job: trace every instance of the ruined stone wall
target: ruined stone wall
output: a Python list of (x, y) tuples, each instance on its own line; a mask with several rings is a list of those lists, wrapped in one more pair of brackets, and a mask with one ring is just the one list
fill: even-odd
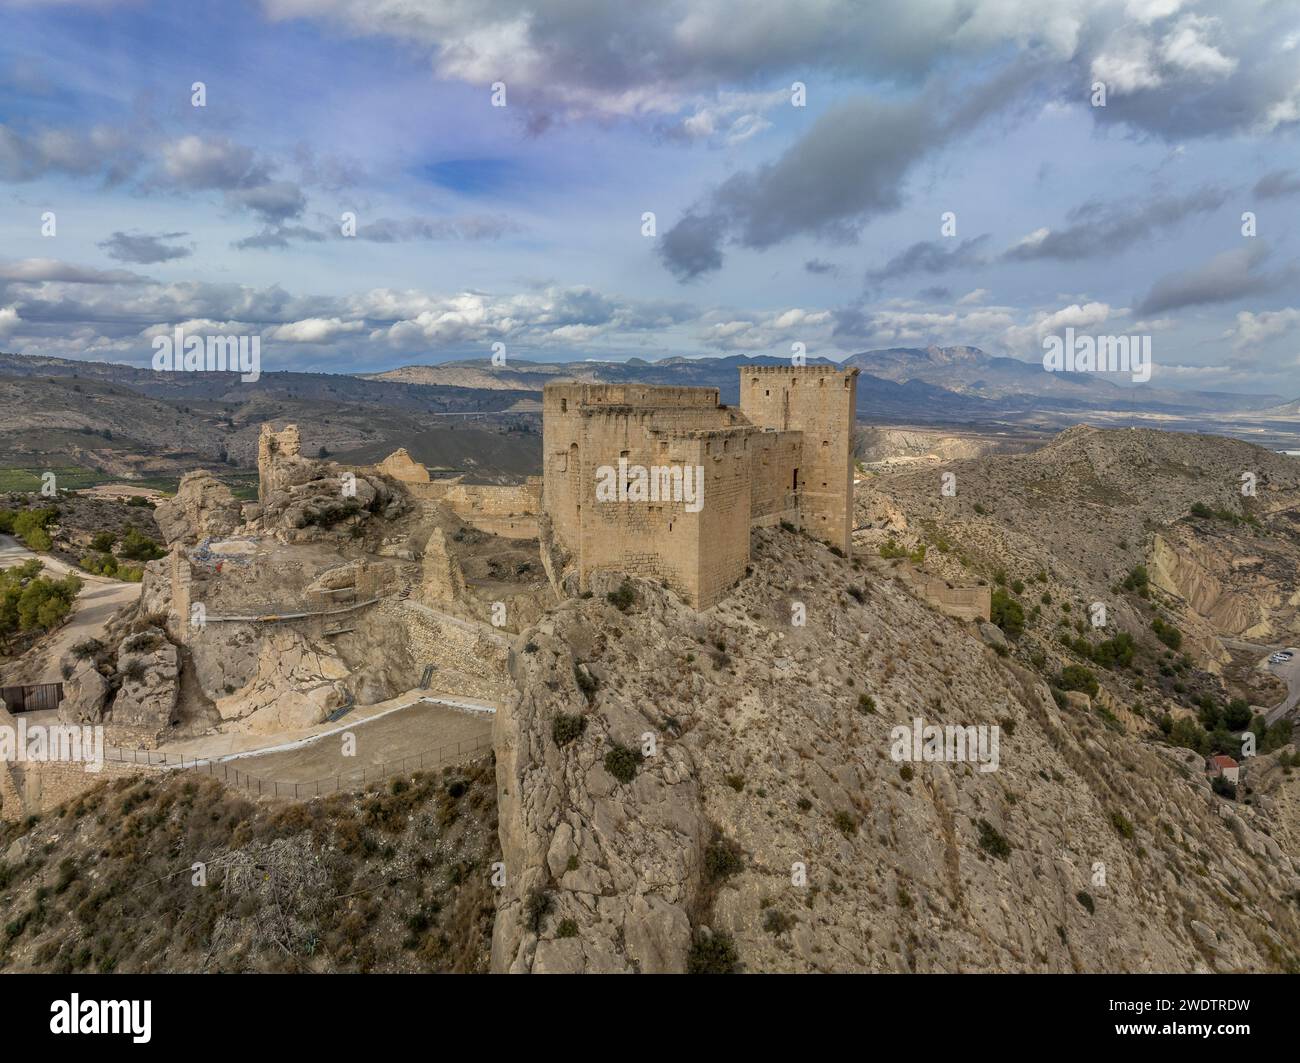
[(920, 589), (923, 597), (947, 615), (960, 619), (989, 621), (991, 617), (991, 588), (987, 586), (961, 587), (949, 587), (943, 580), (931, 579), (922, 584)]
[(405, 486), (415, 498), (443, 503), (465, 522), (484, 531), (510, 538), (536, 538), (538, 533), (537, 518), (541, 511), (542, 477), (531, 477), (522, 485), (466, 485), (457, 479), (410, 483)]
[(571, 384), (547, 384), (543, 391), (543, 500), (556, 544), (576, 557), (577, 553), (580, 494), (581, 485), (589, 480), (583, 475), (581, 445), (583, 420), (581, 409), (583, 385)]
[(426, 466), (415, 461), (404, 448), (400, 448), (387, 457), (375, 467), (375, 471), (409, 485), (430, 482), (430, 476)]
[(410, 654), (418, 672), (422, 672), (427, 664), (435, 665), (428, 693), (475, 698), (500, 704), (510, 695), (513, 689), (507, 670), (508, 640), (484, 625), (444, 615), (435, 610), (410, 601), (387, 604), (379, 608), (391, 610), (406, 636)]
[(301, 443), (299, 430), (296, 425), (289, 425), (277, 433), (269, 422), (261, 426), (259, 438), (258, 465), (259, 476), (258, 501), (263, 504), (273, 492), (288, 486), (277, 473), (277, 464), (301, 457)]
[(803, 446), (799, 464), (800, 506), (804, 528), (813, 535), (841, 549), (847, 555), (851, 550), (853, 488), (852, 437), (856, 405), (857, 368), (843, 371), (831, 366), (801, 367), (750, 367), (741, 370), (741, 411), (757, 426), (785, 431), (796, 430), (803, 432)]

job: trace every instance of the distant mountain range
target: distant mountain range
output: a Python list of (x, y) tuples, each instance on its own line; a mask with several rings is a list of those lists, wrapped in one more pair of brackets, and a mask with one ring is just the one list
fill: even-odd
[[(1051, 427), (1088, 419), (1123, 421), (1127, 418), (1196, 420), (1223, 414), (1285, 418), (1297, 416), (1297, 402), (1284, 403), (1282, 397), (1169, 389), (1143, 385), (1129, 388), (1095, 373), (1047, 373), (1040, 364), (988, 354), (972, 346), (892, 348), (856, 353), (838, 363), (825, 359), (809, 359), (809, 364), (836, 364), (859, 367), (858, 410), (861, 417), (932, 423), (976, 421), (1030, 423)], [(750, 365), (786, 365), (789, 360), (767, 356), (736, 356), (709, 358), (669, 358), (658, 361), (536, 363), (515, 361), (498, 368), (483, 360), (408, 366), (365, 377), (370, 380), (423, 385), (539, 391), (549, 379), (574, 379), (613, 383), (626, 381), (719, 388), (723, 402), (738, 402), (739, 368)]]
[[(717, 387), (723, 403), (737, 403), (742, 367), (789, 364), (788, 360), (769, 356), (673, 357), (660, 360), (537, 362), (514, 360), (498, 368), (485, 359), (407, 366), (379, 373), (264, 372), (256, 383), (242, 383), (234, 373), (166, 373), (122, 365), (0, 353), (0, 382), (9, 380), (8, 397), (19, 395), (24, 377), (97, 386), (96, 402), (70, 388), (40, 395), (42, 423), (83, 431), (108, 427), (131, 436), (132, 395), (205, 413), (218, 433), (208, 440), (201, 431), (189, 439), (201, 451), (215, 451), (223, 443), (232, 455), (246, 461), (256, 422), (273, 417), (334, 426), (321, 442), (334, 451), (386, 444), (393, 435), (427, 431), (451, 415), (483, 413), (535, 415), (544, 384), (558, 379)], [(1124, 385), (1098, 374), (1048, 373), (1037, 363), (990, 355), (973, 346), (876, 349), (851, 355), (841, 363), (809, 358), (809, 364), (847, 365), (859, 368), (858, 411), (860, 419), (886, 424), (948, 425), (983, 424), (1054, 430), (1083, 422), (1101, 426), (1142, 426), (1233, 435), (1276, 449), (1300, 449), (1300, 399)], [(156, 428), (175, 434), (177, 417), (165, 416)], [(112, 424), (99, 425), (95, 413), (113, 408)], [(0, 416), (0, 432), (18, 427)], [(150, 406), (134, 407), (137, 418)]]

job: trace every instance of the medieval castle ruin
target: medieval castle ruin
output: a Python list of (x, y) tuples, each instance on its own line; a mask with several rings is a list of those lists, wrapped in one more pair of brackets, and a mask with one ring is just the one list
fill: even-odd
[(847, 554), (851, 551), (853, 482), (852, 439), (858, 370), (819, 366), (742, 368), (739, 409), (719, 404), (719, 389), (570, 383), (547, 384), (544, 390), (544, 506), (556, 543), (576, 564), (580, 590), (588, 589), (591, 573), (609, 569), (664, 581), (698, 610), (710, 607), (744, 576), (749, 557), (751, 527), (785, 523), (801, 529)]
[(546, 562), (553, 547), (576, 570), (579, 590), (587, 590), (594, 571), (618, 571), (664, 581), (698, 610), (712, 606), (745, 575), (751, 527), (782, 523), (801, 529), (848, 555), (851, 549), (853, 484), (852, 439), (858, 370), (817, 366), (742, 368), (740, 408), (721, 405), (718, 388), (553, 383), (544, 389), (544, 475), (517, 486), (466, 485), (457, 479), (437, 480), (401, 449), (372, 469), (402, 482), (414, 497), (444, 503), (466, 522), (495, 534), (519, 538), (541, 537)]

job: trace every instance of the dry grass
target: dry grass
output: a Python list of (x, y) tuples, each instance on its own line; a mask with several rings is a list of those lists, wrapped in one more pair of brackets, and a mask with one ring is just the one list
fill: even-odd
[(486, 971), (495, 904), (490, 865), (498, 859), (494, 770), (491, 757), (435, 773), (414, 773), (368, 789), (295, 804), (254, 804), (214, 779), (189, 777), (122, 779), (102, 785), (35, 822), (9, 825), (0, 833), (0, 854), (21, 838), (22, 858), (0, 865), (0, 971), (156, 971)]

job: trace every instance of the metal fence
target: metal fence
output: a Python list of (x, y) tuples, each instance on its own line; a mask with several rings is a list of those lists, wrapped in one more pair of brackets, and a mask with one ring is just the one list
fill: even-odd
[(63, 683), (43, 683), (0, 687), (0, 696), (11, 713), (55, 709), (64, 698)]
[(221, 779), (227, 784), (252, 794), (299, 799), (361, 788), (397, 774), (445, 766), (491, 748), (491, 735), (485, 735), (472, 741), (462, 741), (356, 770), (310, 781), (295, 782), (267, 779), (236, 769), (231, 762), (138, 750), (105, 749), (105, 760), (197, 772)]

